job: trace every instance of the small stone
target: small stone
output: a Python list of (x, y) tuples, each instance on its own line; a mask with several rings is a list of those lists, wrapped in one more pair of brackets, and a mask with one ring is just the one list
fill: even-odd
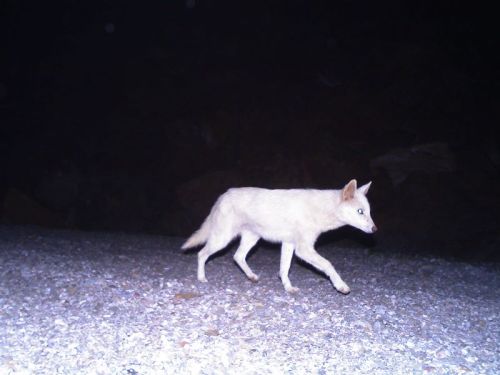
[(189, 292), (186, 292), (182, 293), (176, 293), (175, 296), (176, 299), (190, 299), (197, 298), (201, 296), (201, 294), (197, 293)]
[(220, 334), (220, 332), (216, 329), (209, 329), (205, 331), (205, 334), (208, 336), (219, 336)]

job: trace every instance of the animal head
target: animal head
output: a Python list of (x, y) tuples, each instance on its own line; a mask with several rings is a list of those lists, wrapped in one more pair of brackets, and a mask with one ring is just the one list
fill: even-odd
[(344, 222), (344, 224), (350, 225), (367, 233), (373, 233), (377, 231), (377, 228), (370, 215), (370, 205), (366, 197), (366, 195), (370, 187), (371, 182), (357, 188), (357, 181), (354, 179), (347, 183), (341, 191), (341, 200), (338, 211), (340, 220)]

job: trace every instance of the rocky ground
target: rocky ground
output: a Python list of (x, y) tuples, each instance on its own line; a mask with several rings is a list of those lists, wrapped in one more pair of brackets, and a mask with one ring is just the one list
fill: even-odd
[(286, 294), (278, 277), (279, 252), (276, 247), (261, 242), (248, 263), (261, 278), (257, 284), (248, 281), (227, 252), (207, 262), (208, 285), (196, 282), (196, 252), (183, 253), (179, 249), (182, 239), (169, 237), (69, 231), (51, 231), (33, 227), (1, 226), (0, 234), (0, 374), (230, 374), (279, 374), (286, 373), (337, 374), (350, 373), (371, 374), (446, 373), (495, 374), (500, 372), (499, 340), (500, 334), (500, 272), (498, 264), (456, 262), (433, 257), (404, 256), (397, 252), (376, 252), (358, 246), (339, 246), (334, 243), (321, 244), (318, 251), (332, 261), (353, 292), (346, 296), (336, 292), (326, 278), (298, 262), (292, 264), (290, 279), (301, 290), (296, 294)]

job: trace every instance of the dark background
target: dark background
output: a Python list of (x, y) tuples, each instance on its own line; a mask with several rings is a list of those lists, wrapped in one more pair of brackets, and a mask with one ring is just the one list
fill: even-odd
[(230, 186), (340, 188), (353, 177), (361, 184), (374, 180), (369, 194), (374, 219), (380, 229), (374, 239), (346, 228), (320, 241), (342, 241), (371, 247), (375, 251), (394, 250), (429, 253), (471, 260), (500, 260), (499, 199), (500, 150), (495, 130), (499, 123), (498, 95), (499, 85), (498, 35), (491, 10), (445, 1), (256, 1), (76, 1), (26, 2), (10, 0), (0, 2), (2, 50), (0, 61), (0, 222), (6, 224), (33, 224), (51, 227), (155, 233), (185, 237), (199, 226), (217, 196)]

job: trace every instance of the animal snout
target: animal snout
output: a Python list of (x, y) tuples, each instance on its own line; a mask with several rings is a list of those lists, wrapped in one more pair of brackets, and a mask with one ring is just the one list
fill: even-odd
[(372, 233), (375, 233), (378, 229), (376, 225), (373, 225), (372, 228)]

